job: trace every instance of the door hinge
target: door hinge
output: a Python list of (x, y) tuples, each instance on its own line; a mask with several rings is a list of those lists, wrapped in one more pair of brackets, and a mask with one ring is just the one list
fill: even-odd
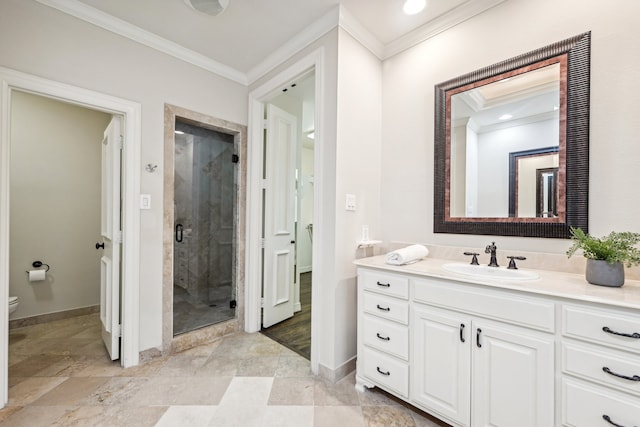
[(121, 337), (122, 326), (121, 324), (117, 324), (113, 332), (113, 336), (114, 335), (117, 337)]
[(265, 119), (263, 122), (263, 129), (266, 129), (264, 130), (268, 129), (268, 121)]
[(261, 248), (265, 248), (265, 246), (266, 240), (263, 238), (261, 238), (260, 241), (260, 246)]
[(233, 154), (232, 157), (232, 162), (234, 163), (238, 163), (239, 161), (239, 156), (237, 154)]
[(123, 135), (120, 135), (119, 140), (119, 146), (120, 150), (123, 150), (124, 148), (124, 139)]
[(260, 308), (264, 308), (264, 298), (261, 298), (260, 303)]
[(114, 243), (121, 244), (123, 241), (123, 231), (118, 231), (115, 237), (116, 242)]

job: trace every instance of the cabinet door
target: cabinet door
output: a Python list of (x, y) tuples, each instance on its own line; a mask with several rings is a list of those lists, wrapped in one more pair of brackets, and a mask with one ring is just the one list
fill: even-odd
[(516, 327), (480, 320), (473, 324), (473, 389), (472, 426), (520, 427), (546, 427), (554, 425), (554, 344), (553, 337)]
[(410, 383), (412, 401), (421, 406), (462, 426), (468, 426), (470, 421), (470, 370), (471, 366), (470, 353), (470, 337), (471, 322), (468, 318), (456, 313), (430, 307), (415, 305), (413, 312), (413, 344), (411, 368), (412, 372)]

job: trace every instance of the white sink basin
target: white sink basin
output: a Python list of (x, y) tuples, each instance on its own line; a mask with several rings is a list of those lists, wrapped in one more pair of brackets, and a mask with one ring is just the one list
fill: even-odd
[(507, 280), (523, 281), (526, 280), (534, 280), (539, 278), (538, 274), (530, 271), (515, 269), (508, 269), (504, 267), (490, 267), (486, 265), (474, 265), (462, 263), (451, 263), (443, 265), (443, 268), (448, 271), (484, 279)]

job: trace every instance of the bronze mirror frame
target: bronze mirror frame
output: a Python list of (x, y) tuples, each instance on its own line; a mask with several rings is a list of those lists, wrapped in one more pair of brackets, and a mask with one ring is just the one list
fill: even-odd
[[(434, 233), (443, 233), (557, 238), (570, 238), (570, 227), (579, 227), (588, 233), (589, 159), (590, 57), (590, 31), (573, 37), (435, 85), (434, 189)], [(504, 73), (512, 73), (523, 67), (531, 67), (540, 62), (566, 55), (566, 93), (565, 114), (559, 117), (566, 122), (559, 128), (564, 129), (564, 144), (560, 143), (560, 155), (565, 161), (564, 186), (564, 219), (550, 221), (546, 218), (494, 218), (448, 218), (448, 213), (449, 129), (450, 119), (448, 115), (447, 92), (487, 79), (498, 80)]]

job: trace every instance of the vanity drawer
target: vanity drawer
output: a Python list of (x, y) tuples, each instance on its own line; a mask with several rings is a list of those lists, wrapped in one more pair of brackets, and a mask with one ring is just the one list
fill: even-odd
[(640, 317), (617, 312), (612, 310), (604, 310), (588, 307), (573, 305), (564, 305), (562, 312), (562, 333), (567, 336), (640, 353)]
[(452, 281), (429, 279), (415, 279), (412, 281), (414, 288), (414, 300), (419, 302), (448, 308), (468, 314), (473, 314), (509, 323), (549, 332), (555, 332), (555, 304), (551, 301), (529, 296), (522, 296), (493, 289), (487, 290), (480, 287), (466, 285), (458, 282)]
[(408, 325), (409, 310), (407, 301), (388, 296), (378, 294), (366, 291), (363, 294), (363, 307), (364, 311), (370, 314), (399, 322), (405, 325)]
[(404, 397), (408, 397), (408, 384), (409, 380), (408, 369), (408, 365), (392, 357), (371, 349), (365, 348), (362, 355), (358, 355), (363, 358), (364, 375), (384, 388), (399, 394)]
[(359, 269), (358, 276), (359, 285), (363, 287), (363, 289), (397, 297), (404, 299), (408, 299), (409, 290), (408, 277), (389, 273), (370, 270)]
[[(616, 425), (630, 427), (638, 426), (640, 418), (640, 402), (637, 398), (603, 388), (572, 380), (563, 379), (563, 405), (562, 416), (563, 426), (579, 427), (592, 426), (609, 426)], [(605, 421), (604, 417), (608, 417), (610, 422)]]
[(408, 327), (386, 320), (377, 318), (373, 316), (363, 315), (363, 340), (364, 344), (386, 352), (396, 356), (404, 360), (408, 360), (408, 355), (409, 347), (408, 340), (409, 338)]
[[(562, 346), (562, 366), (563, 372), (587, 379), (631, 393), (640, 395), (640, 362), (637, 356), (607, 348), (564, 342)], [(603, 369), (606, 368), (608, 372)]]

